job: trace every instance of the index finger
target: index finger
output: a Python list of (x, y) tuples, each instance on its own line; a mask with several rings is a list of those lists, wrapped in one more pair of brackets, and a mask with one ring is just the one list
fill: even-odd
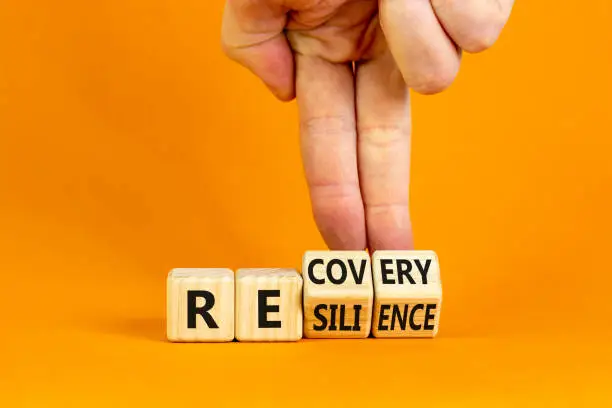
[(354, 84), (353, 73), (350, 64), (337, 64), (319, 58), (297, 54), (296, 59), (297, 82), (296, 87), (300, 119), (301, 147), (306, 178), (309, 188), (314, 218), (322, 235), (331, 250), (363, 250), (366, 246), (366, 236), (363, 204), (360, 191), (357, 165)]

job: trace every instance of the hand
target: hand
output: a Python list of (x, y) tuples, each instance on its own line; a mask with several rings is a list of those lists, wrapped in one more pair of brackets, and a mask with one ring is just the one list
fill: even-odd
[(413, 246), (408, 194), (410, 162), (410, 124), (409, 87), (422, 94), (438, 93), (448, 87), (458, 72), (462, 51), (479, 52), (489, 48), (495, 41), (509, 17), (514, 0), (355, 0), (227, 0), (223, 19), (222, 40), (225, 53), (257, 75), (280, 100), (288, 101), (297, 96), (300, 118), (302, 156), (316, 223), (330, 249), (409, 249)]

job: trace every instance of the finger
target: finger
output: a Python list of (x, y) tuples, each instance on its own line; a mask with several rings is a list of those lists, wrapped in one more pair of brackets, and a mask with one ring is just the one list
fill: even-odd
[(458, 73), (460, 62), (460, 53), (439, 23), (429, 0), (380, 0), (380, 10), (381, 25), (391, 52), (402, 74), (407, 85), (419, 93), (430, 94), (440, 92), (450, 86)]
[(222, 25), (222, 46), (226, 55), (247, 68), (262, 80), (278, 99), (285, 101), (291, 100), (295, 97), (294, 78), (294, 66), (293, 55), (283, 31), (286, 21), (286, 12), (281, 3), (273, 0), (228, 0), (225, 7)]
[(413, 249), (412, 231), (409, 213), (409, 202), (410, 146), (411, 122), (409, 92), (391, 55), (387, 53), (381, 57), (358, 65), (356, 73), (356, 86), (359, 172), (361, 187), (365, 208), (368, 242), (370, 250)]
[(481, 52), (491, 47), (498, 38), (510, 15), (514, 0), (465, 0), (461, 1), (451, 0), (432, 0), (435, 11), (440, 21), (453, 40), (464, 50), (471, 53)]
[(333, 250), (362, 250), (366, 248), (364, 212), (359, 185), (357, 165), (354, 89), (354, 81), (351, 67), (346, 64), (335, 64), (318, 58), (296, 54), (297, 86), (297, 100), (299, 108), (301, 133), (301, 147), (306, 178), (309, 187), (314, 217), (318, 227), (329, 248)]

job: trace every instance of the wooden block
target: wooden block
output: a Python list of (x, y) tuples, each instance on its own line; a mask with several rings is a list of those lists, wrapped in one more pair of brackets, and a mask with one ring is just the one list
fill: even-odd
[(167, 339), (174, 342), (217, 342), (232, 341), (234, 337), (234, 272), (229, 269), (212, 269), (179, 268), (171, 270), (167, 279)]
[(375, 296), (372, 333), (376, 337), (435, 337), (438, 331), (442, 294), (439, 266), (437, 255), (432, 251), (376, 251), (372, 257), (372, 265)]
[(302, 291), (303, 283), (301, 275), (294, 269), (263, 268), (259, 269), (247, 268), (236, 271), (236, 338), (240, 341), (296, 341), (302, 338)]
[(311, 338), (366, 338), (370, 332), (372, 313), (373, 295), (373, 288), (370, 258), (366, 251), (309, 251), (304, 254), (302, 274), (304, 281), (304, 336)]

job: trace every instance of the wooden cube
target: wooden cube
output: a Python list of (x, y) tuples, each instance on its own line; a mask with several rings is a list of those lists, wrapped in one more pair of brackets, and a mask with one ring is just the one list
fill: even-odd
[(302, 338), (302, 291), (303, 283), (301, 275), (294, 269), (263, 268), (259, 269), (246, 268), (236, 271), (236, 338), (240, 341), (296, 341)]
[(167, 339), (174, 342), (217, 342), (232, 341), (234, 337), (234, 272), (229, 269), (212, 269), (178, 268), (169, 272), (167, 280)]
[(364, 338), (369, 336), (372, 316), (373, 288), (370, 257), (366, 251), (309, 251), (304, 254), (302, 273), (304, 281), (304, 335), (309, 338)]
[(372, 333), (375, 337), (435, 337), (438, 331), (442, 294), (439, 266), (437, 255), (432, 251), (376, 251), (372, 257), (372, 265), (375, 297), (373, 318)]

